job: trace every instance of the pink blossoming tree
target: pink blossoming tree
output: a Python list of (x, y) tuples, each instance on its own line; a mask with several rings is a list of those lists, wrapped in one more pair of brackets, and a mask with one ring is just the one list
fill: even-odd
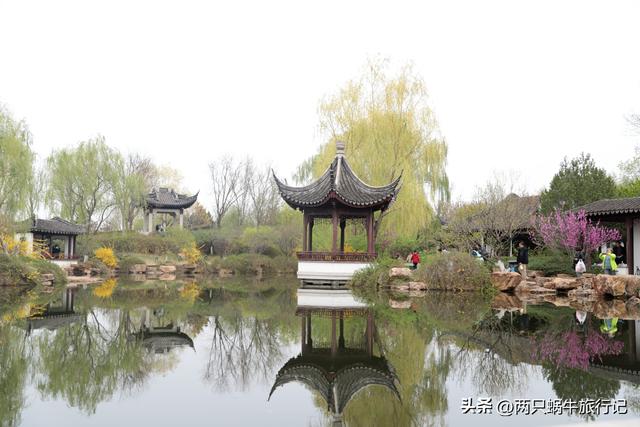
[(602, 226), (598, 222), (594, 223), (588, 219), (584, 210), (562, 212), (558, 210), (547, 216), (541, 215), (536, 218), (535, 230), (536, 230), (535, 240), (550, 249), (566, 252), (571, 259), (574, 255), (576, 250), (581, 249), (587, 257), (591, 252), (595, 250), (603, 244), (620, 239), (621, 236), (618, 230)]
[(587, 370), (590, 361), (601, 361), (601, 357), (605, 355), (616, 355), (621, 353), (624, 346), (623, 342), (611, 339), (600, 333), (592, 330), (583, 335), (574, 330), (570, 330), (559, 333), (548, 333), (540, 340), (535, 342), (534, 359), (538, 360), (542, 362), (547, 362), (556, 367), (567, 368), (574, 368)]

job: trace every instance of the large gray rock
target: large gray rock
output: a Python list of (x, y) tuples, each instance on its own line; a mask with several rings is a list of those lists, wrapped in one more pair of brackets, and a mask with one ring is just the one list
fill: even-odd
[(410, 287), (408, 283), (393, 283), (389, 285), (389, 288), (394, 291), (396, 291), (405, 292), (410, 290)]
[(501, 291), (512, 291), (519, 285), (522, 280), (522, 276), (518, 273), (512, 272), (493, 272), (491, 275), (491, 283), (493, 287)]
[(567, 278), (565, 277), (556, 277), (549, 280), (544, 283), (543, 287), (560, 291), (566, 291), (574, 289), (580, 287), (582, 283), (580, 279), (576, 277)]
[(159, 268), (160, 271), (165, 274), (169, 273), (173, 273), (176, 272), (176, 266), (174, 265), (160, 265)]
[(147, 269), (147, 268), (146, 264), (134, 264), (129, 267), (129, 273), (132, 274), (142, 274), (146, 273)]
[(411, 301), (409, 300), (400, 301), (391, 299), (390, 298), (389, 303), (390, 307), (396, 309), (410, 309), (411, 307)]
[(638, 291), (640, 288), (640, 278), (636, 276), (626, 275), (621, 276), (597, 275), (592, 279), (593, 287), (597, 294), (597, 295), (602, 296), (607, 295), (615, 297), (633, 296), (637, 296)]
[(412, 270), (408, 268), (404, 267), (394, 267), (389, 270), (389, 277), (392, 278), (411, 278), (412, 276)]
[(426, 283), (417, 281), (410, 281), (409, 283), (408, 281), (409, 288), (412, 290), (427, 290), (428, 288)]

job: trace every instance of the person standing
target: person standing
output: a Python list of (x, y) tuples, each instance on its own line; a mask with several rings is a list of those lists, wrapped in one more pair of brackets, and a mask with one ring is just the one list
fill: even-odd
[(615, 275), (616, 269), (617, 271), (616, 257), (613, 253), (611, 248), (607, 248), (607, 253), (601, 253), (599, 256), (603, 263), (603, 269), (606, 275)]
[(413, 265), (413, 270), (417, 269), (418, 265), (420, 262), (420, 257), (417, 251), (415, 250), (414, 250), (411, 256), (411, 261)]
[(526, 280), (527, 276), (528, 254), (528, 249), (522, 241), (518, 244), (518, 252), (517, 257), (518, 269), (521, 274), (522, 278)]
[(622, 242), (614, 242), (613, 245), (613, 252), (616, 258), (616, 264), (621, 264), (625, 263), (625, 250), (621, 243)]

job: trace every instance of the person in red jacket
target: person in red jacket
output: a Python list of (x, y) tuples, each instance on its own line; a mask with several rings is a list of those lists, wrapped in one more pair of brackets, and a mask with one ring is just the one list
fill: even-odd
[(413, 269), (415, 270), (420, 262), (420, 257), (417, 251), (414, 250), (411, 256), (411, 261), (413, 264)]

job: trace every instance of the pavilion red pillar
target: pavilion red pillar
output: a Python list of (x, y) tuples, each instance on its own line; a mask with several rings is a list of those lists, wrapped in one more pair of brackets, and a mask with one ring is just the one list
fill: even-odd
[(334, 357), (337, 353), (337, 346), (336, 325), (336, 311), (334, 310), (331, 315), (332, 322), (331, 331), (331, 353)]
[(347, 220), (344, 219), (340, 220), (340, 252), (344, 254), (345, 239), (345, 235), (346, 221)]
[(311, 217), (308, 220), (309, 224), (308, 225), (308, 251), (311, 252), (313, 251), (313, 235), (314, 219), (315, 218)]
[(306, 316), (301, 316), (301, 352), (304, 352), (306, 348)]
[(373, 316), (370, 310), (367, 314), (366, 332), (367, 350), (368, 355), (371, 356), (373, 355), (373, 340), (374, 342), (373, 335), (374, 331), (373, 330), (374, 326), (373, 321)]
[(635, 274), (634, 258), (633, 260), (634, 254), (633, 250), (634, 245), (633, 230), (633, 218), (626, 218), (625, 224), (626, 226), (626, 234), (627, 238), (625, 244), (626, 254), (626, 258), (628, 269), (628, 274)]
[(366, 223), (367, 227), (367, 252), (372, 255), (375, 251), (374, 240), (374, 220), (373, 213), (372, 211), (368, 214)]
[(304, 252), (308, 250), (307, 245), (307, 239), (308, 227), (309, 221), (306, 212), (303, 212), (303, 230), (302, 247), (302, 251)]
[(337, 253), (337, 246), (338, 242), (337, 241), (338, 221), (338, 217), (337, 212), (334, 207), (332, 214), (332, 252), (333, 254)]

